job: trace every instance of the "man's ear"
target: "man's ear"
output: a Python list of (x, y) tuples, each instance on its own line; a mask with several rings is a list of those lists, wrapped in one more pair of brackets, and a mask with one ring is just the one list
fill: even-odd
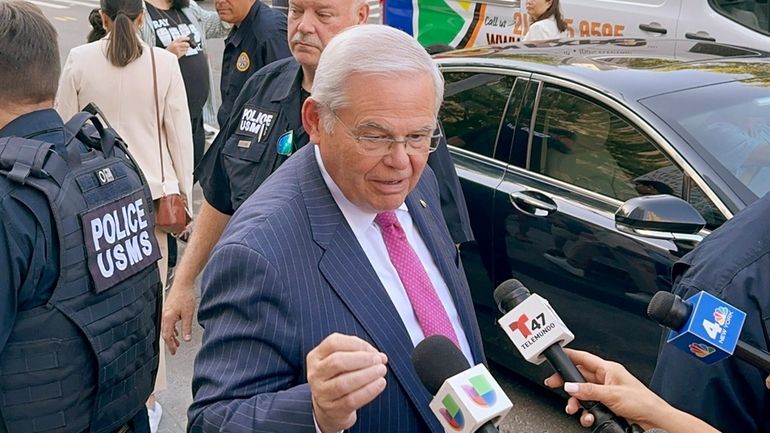
[(319, 112), (320, 106), (311, 96), (306, 99), (302, 107), (302, 120), (303, 126), (309, 137), (309, 142), (313, 144), (319, 144), (321, 136), (320, 121), (320, 116)]
[(369, 8), (368, 2), (363, 2), (363, 4), (359, 7), (358, 12), (358, 24), (366, 24), (368, 20), (370, 11), (370, 6)]

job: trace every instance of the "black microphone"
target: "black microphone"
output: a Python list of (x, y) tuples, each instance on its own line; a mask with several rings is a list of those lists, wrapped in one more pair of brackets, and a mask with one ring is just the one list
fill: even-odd
[(505, 416), (513, 405), (483, 364), (479, 364), (471, 368), (463, 354), (451, 340), (441, 335), (434, 335), (426, 338), (417, 345), (412, 354), (412, 362), (419, 378), (430, 394), (434, 396), (430, 404), (431, 410), (448, 433), (498, 433), (496, 426)]
[(732, 355), (757, 367), (770, 374), (770, 353), (750, 345), (739, 339), (745, 315), (741, 310), (705, 292), (698, 293), (686, 301), (671, 292), (661, 291), (655, 294), (648, 305), (647, 315), (661, 325), (672, 330), (667, 342), (694, 356), (704, 363), (711, 364)]
[[(574, 339), (573, 335), (545, 299), (536, 294), (532, 295), (522, 283), (515, 279), (509, 279), (498, 286), (493, 295), (500, 311), (505, 315), (498, 322), (527, 362), (540, 365), (545, 359), (566, 382), (585, 383), (585, 379), (561, 347)], [(631, 430), (624, 418), (618, 417), (602, 403), (593, 401), (581, 401), (581, 406), (592, 414), (595, 419), (593, 433), (624, 433)]]

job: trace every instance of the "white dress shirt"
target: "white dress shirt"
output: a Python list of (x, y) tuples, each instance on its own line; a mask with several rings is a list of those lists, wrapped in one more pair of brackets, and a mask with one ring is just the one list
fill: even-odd
[[(415, 346), (425, 338), (404, 287), (396, 270), (391, 261), (379, 228), (374, 221), (376, 214), (362, 210), (347, 199), (326, 170), (323, 163), (318, 146), (314, 146), (315, 156), (324, 181), (376, 273), (398, 313), (412, 341)], [(435, 262), (412, 219), (404, 202), (395, 212), (410, 244), (419, 258), (438, 296), (446, 311), (459, 342), (461, 350), (468, 360), (470, 365), (474, 365), (473, 357), (455, 305), (450, 292)]]

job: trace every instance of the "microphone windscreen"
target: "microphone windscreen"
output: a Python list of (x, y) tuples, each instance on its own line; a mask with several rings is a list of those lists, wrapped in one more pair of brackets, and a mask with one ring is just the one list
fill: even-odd
[(493, 295), (499, 310), (504, 314), (516, 307), (530, 296), (530, 291), (519, 281), (515, 279), (509, 279), (500, 284), (495, 290)]
[(665, 291), (658, 291), (652, 298), (648, 305), (647, 312), (648, 316), (660, 324), (671, 329), (676, 330), (686, 323), (689, 317), (691, 310), (690, 306), (673, 293)]
[(435, 395), (443, 384), (445, 380), (470, 368), (468, 361), (456, 345), (446, 337), (442, 335), (433, 335), (426, 338), (417, 345), (412, 354), (412, 362), (419, 378), (431, 395)]

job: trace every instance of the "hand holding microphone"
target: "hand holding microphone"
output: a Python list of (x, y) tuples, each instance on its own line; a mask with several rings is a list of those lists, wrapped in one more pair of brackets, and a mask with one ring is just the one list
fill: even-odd
[[(494, 297), (499, 309), (504, 315), (498, 322), (521, 354), (529, 363), (540, 364), (546, 360), (567, 382), (582, 383), (587, 382), (581, 373), (567, 356), (562, 347), (574, 339), (573, 335), (545, 299), (536, 294), (532, 295), (518, 280), (512, 279), (500, 284), (494, 292)], [(595, 421), (594, 433), (624, 433), (631, 430), (625, 420), (616, 416), (605, 406), (599, 402), (586, 400), (581, 402), (582, 407), (591, 413)]]
[[(574, 414), (580, 409), (580, 400), (600, 401), (617, 415), (623, 417), (630, 423), (635, 423), (645, 429), (661, 428), (670, 433), (687, 433), (691, 432), (706, 433), (718, 433), (718, 431), (704, 422), (688, 414), (675, 409), (647, 388), (620, 364), (604, 360), (590, 353), (565, 348), (565, 352), (583, 374), (588, 383), (565, 383), (557, 373), (546, 379), (545, 384), (553, 389), (564, 385), (565, 391), (571, 395), (566, 408), (567, 413)], [(581, 424), (585, 427), (590, 427), (594, 421), (590, 413), (584, 412), (581, 417)]]

